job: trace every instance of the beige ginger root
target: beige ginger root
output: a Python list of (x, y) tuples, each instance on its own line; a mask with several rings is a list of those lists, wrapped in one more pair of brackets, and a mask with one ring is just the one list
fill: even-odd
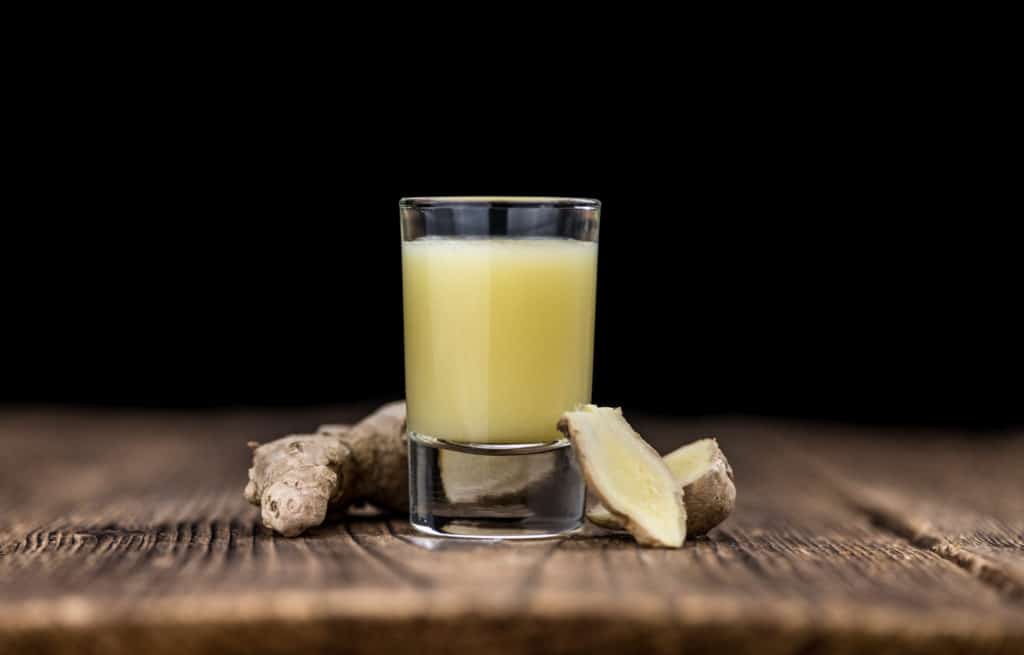
[(316, 434), (292, 435), (261, 445), (252, 443), (253, 461), (244, 495), (250, 503), (261, 506), (263, 524), (287, 537), (297, 536), (307, 529), (322, 524), (329, 509), (344, 509), (357, 500), (365, 500), (381, 508), (404, 513), (408, 511), (408, 458), (405, 431), (406, 408), (404, 402), (395, 402), (382, 407), (352, 427), (331, 425), (321, 426)]
[[(687, 535), (696, 536), (705, 534), (729, 517), (735, 506), (736, 492), (733, 471), (715, 438), (706, 438), (683, 446), (666, 455), (663, 459), (683, 490), (687, 517)], [(595, 524), (612, 529), (623, 529), (623, 523), (598, 503), (587, 514), (588, 519)]]
[(442, 450), (439, 455), (438, 466), (446, 499), (452, 503), (478, 503), (501, 499), (524, 498), (532, 486), (540, 483), (552, 475), (555, 464), (553, 458), (507, 457), (484, 457), (451, 450)]
[(640, 437), (625, 420), (620, 409), (586, 405), (581, 409), (563, 414), (557, 427), (571, 440), (582, 470), (591, 488), (608, 510), (641, 544), (677, 548), (682, 546), (686, 536), (686, 514), (682, 488), (658, 453)]

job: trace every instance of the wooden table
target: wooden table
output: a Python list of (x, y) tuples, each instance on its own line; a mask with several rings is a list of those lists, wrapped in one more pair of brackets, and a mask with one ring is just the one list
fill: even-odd
[(412, 532), (402, 517), (358, 516), (290, 540), (270, 534), (241, 495), (250, 454), (244, 443), (358, 418), (365, 407), (280, 412), (234, 411), (153, 414), (37, 409), (0, 412), (0, 653), (257, 653), (262, 652), (557, 653), (1024, 653), (1024, 434), (991, 435), (976, 439), (960, 434), (870, 430), (750, 420), (674, 421), (633, 417), (636, 425), (660, 450), (705, 434), (717, 434), (736, 471), (739, 499), (735, 516), (709, 536), (678, 551), (639, 549), (630, 537), (593, 529), (569, 539), (524, 543), (470, 543), (424, 538)]

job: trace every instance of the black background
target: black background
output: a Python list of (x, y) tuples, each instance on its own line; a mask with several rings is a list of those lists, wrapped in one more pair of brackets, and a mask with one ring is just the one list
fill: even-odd
[(18, 192), (3, 240), (8, 286), (3, 402), (162, 406), (317, 404), (391, 399), (403, 394), (398, 198), (406, 195), (515, 194), (597, 197), (603, 201), (594, 397), (598, 403), (683, 415), (738, 413), (889, 423), (995, 428), (1023, 423), (1019, 203), (1007, 195), (1020, 182), (990, 154), (999, 134), (973, 116), (931, 112), (927, 100), (886, 88), (858, 98), (794, 87), (788, 96), (748, 92), (678, 101), (669, 95), (636, 99), (611, 91), (527, 95), (404, 92), (370, 104), (364, 95), (305, 94), (288, 99), (246, 95), (210, 80), (170, 95), (148, 86), (97, 108), (79, 99), (75, 116), (44, 102), (19, 161)]

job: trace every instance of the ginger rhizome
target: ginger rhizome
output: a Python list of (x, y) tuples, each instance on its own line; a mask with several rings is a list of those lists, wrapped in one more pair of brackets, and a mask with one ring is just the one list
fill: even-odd
[(253, 443), (253, 461), (244, 495), (250, 503), (261, 506), (262, 524), (286, 536), (297, 536), (307, 529), (322, 524), (329, 509), (344, 509), (357, 500), (365, 500), (380, 508), (404, 513), (408, 511), (408, 457), (405, 430), (405, 402), (395, 402), (382, 407), (352, 427), (337, 425), (322, 425), (315, 434), (292, 435), (261, 445)]
[[(735, 504), (736, 491), (731, 468), (715, 439), (703, 439), (680, 448), (661, 458), (624, 419), (620, 410), (589, 405), (563, 415), (557, 428), (569, 437), (588, 484), (600, 501), (586, 515), (594, 523), (605, 527), (629, 530), (641, 544), (679, 547), (687, 535), (703, 535), (730, 516)], [(343, 511), (356, 501), (367, 501), (384, 510), (408, 513), (408, 454), (405, 430), (406, 407), (402, 401), (385, 405), (355, 425), (323, 425), (313, 434), (291, 435), (266, 444), (251, 443), (253, 460), (244, 494), (249, 503), (260, 506), (263, 524), (289, 538), (321, 524), (330, 512)], [(503, 467), (480, 465), (481, 458), (446, 450), (439, 461), (445, 494), (452, 503), (472, 503), (527, 492), (551, 471), (529, 466), (525, 463)]]
[(439, 455), (438, 466), (445, 496), (450, 503), (468, 503), (507, 502), (512, 498), (520, 498), (554, 474), (555, 458), (521, 456), (517, 457), (489, 457), (464, 453), (453, 450), (442, 450)]
[(683, 489), (661, 457), (625, 420), (620, 409), (586, 405), (580, 410), (564, 413), (557, 427), (571, 440), (581, 467), (591, 488), (606, 508), (641, 544), (677, 548), (682, 546), (686, 536), (686, 511), (683, 501)]
[[(715, 438), (706, 438), (683, 446), (663, 457), (664, 461), (684, 491), (683, 497), (687, 518), (687, 534), (692, 537), (705, 534), (725, 520), (734, 509), (736, 496), (733, 471)], [(587, 518), (592, 522), (607, 528), (622, 529), (624, 524), (599, 503), (587, 513)]]

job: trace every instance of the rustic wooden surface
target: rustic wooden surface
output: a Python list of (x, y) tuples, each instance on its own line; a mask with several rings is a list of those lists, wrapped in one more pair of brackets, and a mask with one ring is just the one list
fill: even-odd
[(273, 536), (241, 497), (249, 454), (244, 442), (359, 418), (362, 407), (272, 413), (243, 411), (148, 414), (36, 409), (0, 412), (0, 653), (257, 653), (261, 652), (572, 653), (1024, 653), (1024, 434), (1003, 434), (972, 440), (965, 435), (727, 420), (697, 423), (638, 418), (634, 423), (662, 450), (705, 434), (717, 434), (737, 473), (738, 511), (722, 528), (678, 551), (640, 549), (626, 536), (593, 529), (569, 539), (526, 543), (467, 543), (425, 538), (412, 533), (402, 518), (365, 515), (325, 526), (295, 540)]

